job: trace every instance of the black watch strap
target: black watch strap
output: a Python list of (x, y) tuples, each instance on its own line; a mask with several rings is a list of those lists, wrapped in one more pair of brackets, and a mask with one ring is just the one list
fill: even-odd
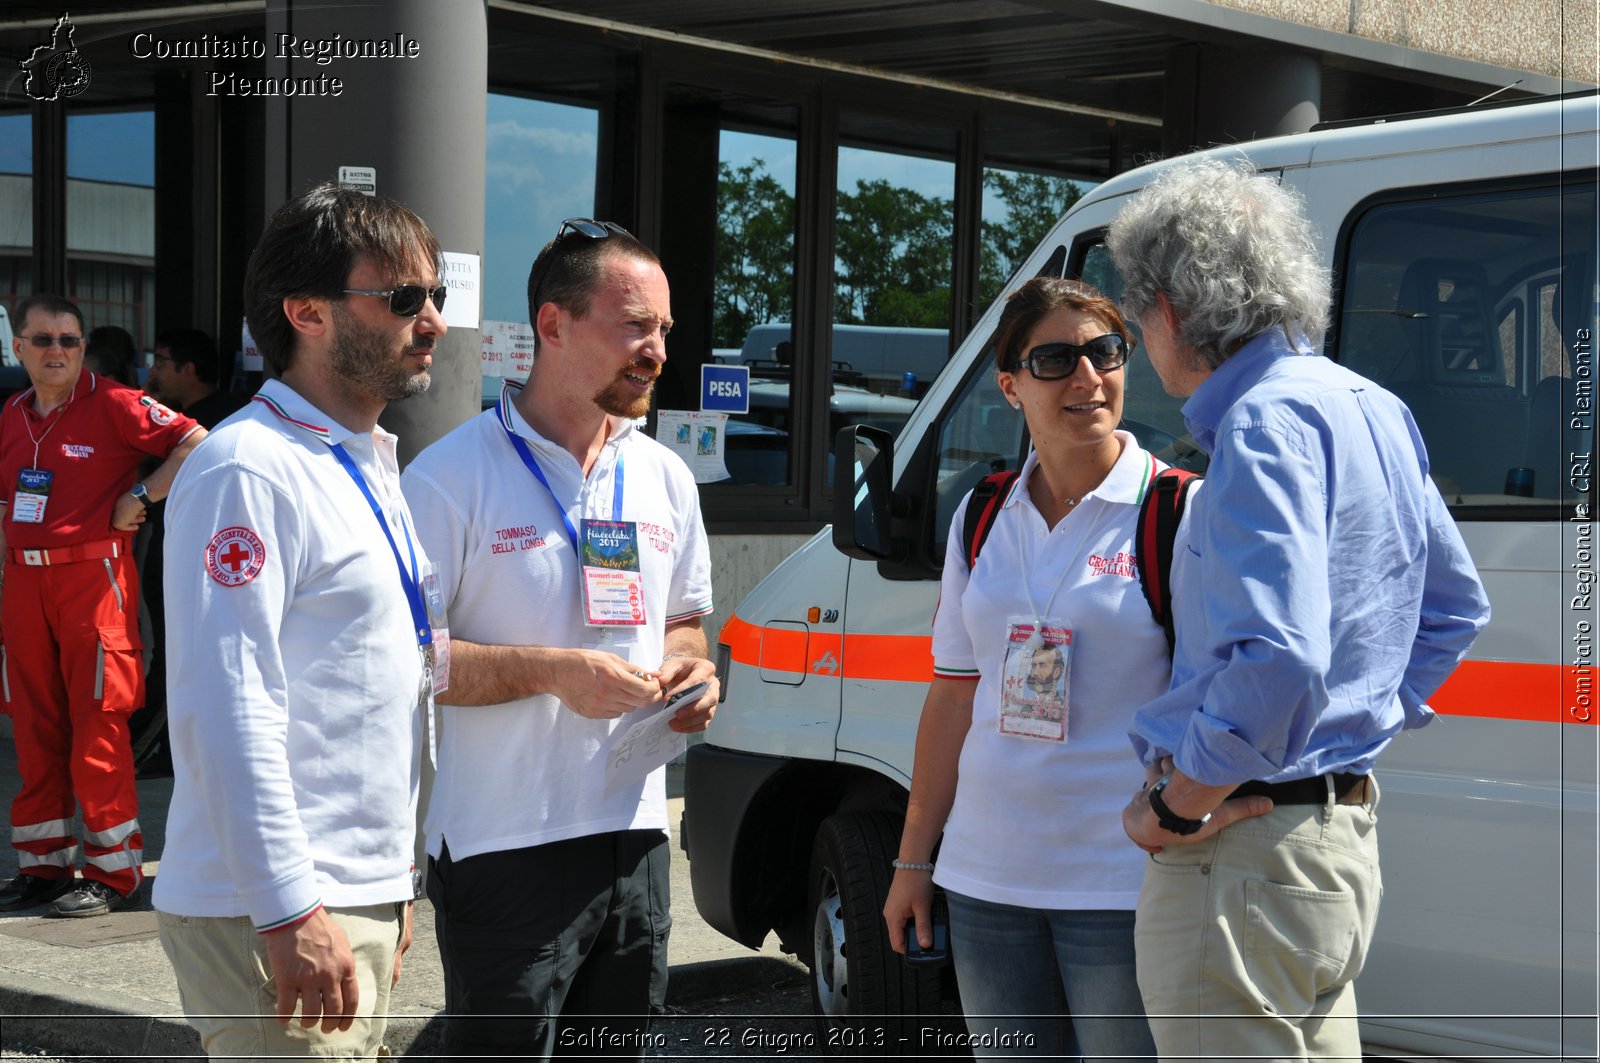
[(142, 482), (138, 482), (131, 488), (129, 493), (133, 495), (143, 506), (147, 510), (153, 507), (154, 501), (150, 498), (147, 488)]
[(1147, 790), (1150, 805), (1157, 817), (1159, 826), (1164, 830), (1180, 836), (1192, 835), (1202, 829), (1210, 819), (1210, 812), (1198, 819), (1190, 819), (1178, 816), (1166, 803), (1162, 794), (1172, 778), (1169, 772)]

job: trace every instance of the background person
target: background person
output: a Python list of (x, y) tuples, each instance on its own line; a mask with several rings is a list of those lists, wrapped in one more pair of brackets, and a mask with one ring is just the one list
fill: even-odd
[(144, 387), (145, 391), (164, 403), (183, 412), (209, 429), (243, 406), (247, 400), (234, 394), (219, 383), (225, 375), (215, 342), (205, 332), (195, 329), (176, 329), (163, 332), (156, 339), (155, 352)]
[(427, 559), (399, 488), (395, 438), (376, 424), (387, 403), (427, 390), (434, 344), (445, 331), (438, 241), (420, 218), (393, 200), (323, 183), (277, 208), (248, 263), (244, 292), (249, 327), (278, 378), (267, 382), (248, 409), (223, 423), (176, 484), (167, 516), (166, 600), (186, 604), (170, 625), (169, 712), (175, 773), (165, 852), (154, 895), (162, 944), (176, 972), (182, 1006), (208, 1054), (219, 1057), (369, 1059), (381, 1052), (390, 991), (411, 938), (412, 856), (419, 777), (418, 738), (437, 653), (421, 591), (428, 581)]
[[(1147, 1058), (1154, 1054), (1134, 977), (1133, 926), (1141, 863), (1121, 836), (1118, 814), (1126, 787), (1140, 772), (1125, 735), (1135, 708), (1167, 687), (1167, 641), (1134, 577), (1097, 571), (1090, 558), (1131, 554), (1143, 491), (1161, 465), (1120, 429), (1125, 362), (1133, 341), (1115, 306), (1088, 284), (1037, 277), (1009, 297), (994, 336), (999, 388), (1025, 418), (1034, 448), (1004, 503), (973, 569), (968, 571), (962, 535), (968, 496), (952, 520), (934, 634), (935, 671), (919, 724), (909, 807), (884, 914), (892, 946), (903, 953), (905, 922), (914, 916), (918, 938), (926, 947), (935, 882), (945, 889), (949, 905), (951, 948), (970, 1030), (1032, 1035), (1037, 1056)], [(1072, 631), (1069, 697), (1059, 738), (1004, 732), (1007, 708), (1031, 716), (1033, 662), (1051, 679), (1063, 649), (1024, 637), (1040, 625)], [(937, 870), (929, 862), (943, 830)]]
[[(453, 637), (452, 674), (427, 822), (428, 878), (446, 984), (446, 1053), (452, 1056), (548, 1057), (560, 1054), (643, 1058), (649, 1016), (664, 1009), (670, 917), (669, 847), (664, 765), (630, 782), (607, 779), (609, 743), (633, 724), (631, 713), (704, 681), (708, 690), (672, 710), (671, 729), (684, 734), (706, 729), (720, 694), (700, 619), (712, 609), (709, 551), (693, 476), (681, 459), (633, 426), (648, 410), (672, 322), (668, 284), (656, 255), (615, 225), (574, 218), (540, 253), (529, 275), (529, 310), (535, 326), (535, 360), (525, 388), (508, 384), (499, 404), (430, 446), (406, 470), (403, 482), (429, 553), (438, 564)], [(637, 609), (597, 598), (580, 557), (596, 551), (599, 531), (634, 561), (610, 572), (637, 593)]]
[(130, 387), (138, 388), (139, 351), (132, 335), (121, 327), (108, 325), (95, 328), (88, 335), (84, 353), (84, 364), (91, 372)]
[[(145, 689), (138, 617), (139, 579), (130, 545), (148, 507), (166, 494), (179, 467), (206, 434), (202, 427), (154, 401), (85, 370), (83, 317), (74, 302), (42, 293), (18, 304), (13, 349), (32, 385), (0, 406), (0, 566), (0, 629), (4, 630), (6, 702), (11, 715), (22, 785), (11, 806), (12, 839), (22, 872), (0, 891), (0, 911), (22, 910), (54, 900), (54, 914), (75, 917), (102, 916), (123, 903), (143, 882), (142, 844), (127, 718), (143, 703)], [(83, 881), (73, 882), (79, 852), (71, 821), (78, 806), (83, 810)], [(160, 464), (141, 481), (137, 470), (150, 457)]]
[[(1418, 428), (1399, 399), (1315, 352), (1327, 324), (1331, 295), (1311, 225), (1294, 193), (1240, 165), (1197, 159), (1165, 173), (1122, 208), (1106, 239), (1154, 365), (1168, 393), (1189, 398), (1182, 411), (1197, 444), (1212, 456), (1205, 488), (1191, 506), (1185, 564), (1174, 568), (1176, 643), (1171, 689), (1138, 711), (1132, 732), (1150, 782), (1123, 810), (1125, 833), (1149, 853), (1138, 908), (1138, 979), (1162, 1057), (1312, 1059), (1361, 1058), (1354, 985), (1371, 941), (1381, 890), (1376, 828), (1375, 760), (1395, 735), (1433, 718), (1425, 702), (1458, 664), (1489, 617), (1488, 602), (1460, 535), (1433, 483)], [(1236, 829), (1229, 824), (1244, 809), (1269, 812)]]
[[(171, 759), (166, 728), (166, 638), (163, 555), (165, 536), (165, 504), (152, 508), (136, 545), (140, 567), (142, 591), (150, 623), (150, 666), (147, 678), (148, 702), (130, 721), (139, 777), (171, 775)], [(175, 329), (162, 332), (156, 339), (155, 352), (144, 386), (146, 393), (200, 423), (208, 431), (247, 402), (218, 384), (222, 370), (216, 346), (207, 334), (197, 329)]]

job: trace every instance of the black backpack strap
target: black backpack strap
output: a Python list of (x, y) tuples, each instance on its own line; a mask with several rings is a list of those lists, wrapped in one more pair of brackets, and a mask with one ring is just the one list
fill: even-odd
[(1005, 500), (1008, 491), (1018, 475), (1018, 470), (1005, 470), (988, 475), (973, 487), (965, 512), (963, 531), (963, 553), (971, 570)]
[(1168, 467), (1154, 478), (1141, 505), (1136, 528), (1135, 544), (1141, 586), (1154, 618), (1165, 632), (1170, 654), (1175, 646), (1175, 638), (1170, 580), (1176, 534), (1192, 487), (1201, 477), (1194, 472)]

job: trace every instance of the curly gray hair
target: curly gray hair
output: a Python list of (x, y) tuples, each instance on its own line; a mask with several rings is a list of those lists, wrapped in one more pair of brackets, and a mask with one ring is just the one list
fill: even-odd
[(1130, 317), (1142, 316), (1155, 306), (1157, 293), (1164, 293), (1179, 317), (1178, 341), (1199, 353), (1210, 369), (1221, 365), (1242, 342), (1277, 327), (1316, 346), (1327, 329), (1331, 299), (1329, 272), (1321, 263), (1313, 229), (1296, 194), (1271, 177), (1255, 173), (1248, 163), (1205, 158), (1184, 162), (1161, 175), (1126, 204), (1109, 228), (1106, 243), (1125, 285), (1121, 303)]

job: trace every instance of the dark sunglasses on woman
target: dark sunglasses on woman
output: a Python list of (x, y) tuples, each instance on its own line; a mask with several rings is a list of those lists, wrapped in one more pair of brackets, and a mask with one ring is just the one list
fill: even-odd
[(1026, 356), (1017, 362), (1015, 372), (1025, 368), (1038, 380), (1054, 380), (1066, 378), (1075, 372), (1080, 358), (1087, 358), (1096, 372), (1105, 373), (1125, 365), (1132, 345), (1117, 333), (1107, 333), (1081, 345), (1061, 342), (1043, 344), (1030, 349)]

